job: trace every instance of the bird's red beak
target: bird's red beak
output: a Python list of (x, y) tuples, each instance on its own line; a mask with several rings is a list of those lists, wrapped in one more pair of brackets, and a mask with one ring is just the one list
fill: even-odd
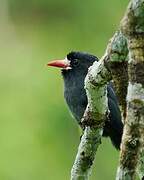
[(70, 68), (70, 62), (66, 59), (62, 60), (58, 60), (50, 61), (47, 65), (47, 66), (51, 66), (61, 68), (66, 69)]

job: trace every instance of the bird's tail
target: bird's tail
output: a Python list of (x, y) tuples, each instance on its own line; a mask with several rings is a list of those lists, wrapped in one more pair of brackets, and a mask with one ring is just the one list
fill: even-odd
[(108, 93), (108, 104), (110, 112), (109, 117), (105, 124), (103, 135), (104, 136), (106, 137), (109, 136), (114, 146), (118, 149), (120, 149), (121, 140), (123, 132), (123, 124), (121, 120), (121, 115), (117, 99), (113, 89), (111, 85), (108, 85), (108, 89), (107, 87)]

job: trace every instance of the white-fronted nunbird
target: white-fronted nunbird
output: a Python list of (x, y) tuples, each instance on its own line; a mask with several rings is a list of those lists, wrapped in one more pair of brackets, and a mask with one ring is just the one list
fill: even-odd
[[(55, 60), (48, 63), (48, 66), (52, 66), (61, 68), (61, 72), (63, 77), (64, 83), (64, 96), (68, 106), (72, 114), (79, 124), (81, 124), (81, 118), (82, 118), (88, 103), (85, 89), (84, 88), (84, 81), (88, 71), (88, 68), (96, 61), (98, 61), (98, 58), (96, 56), (81, 52), (70, 52), (66, 57), (65, 59), (61, 60)], [(121, 120), (121, 115), (118, 103), (118, 101), (111, 83), (110, 82), (107, 86), (108, 107), (109, 107), (110, 112), (104, 126), (103, 135), (105, 137), (110, 137), (111, 140), (114, 146), (118, 149), (120, 149), (120, 145), (123, 131), (123, 124)]]

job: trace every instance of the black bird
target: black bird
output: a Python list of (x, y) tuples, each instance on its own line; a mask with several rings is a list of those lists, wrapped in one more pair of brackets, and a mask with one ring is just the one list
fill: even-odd
[[(48, 63), (48, 66), (53, 66), (57, 67), (62, 68), (62, 74), (64, 82), (64, 96), (68, 106), (72, 114), (79, 124), (80, 124), (81, 118), (82, 118), (88, 102), (87, 99), (86, 92), (84, 88), (84, 81), (88, 71), (88, 68), (96, 61), (98, 61), (98, 58), (96, 56), (81, 52), (70, 52), (66, 57), (64, 60), (58, 60), (52, 61)], [(118, 101), (114, 91), (111, 83), (110, 82), (107, 86), (108, 95), (108, 103), (109, 109), (110, 111), (109, 116), (105, 124), (103, 134), (104, 137), (110, 137), (111, 140), (116, 149), (120, 149), (121, 137), (122, 137), (123, 129), (123, 124), (121, 120), (121, 115), (118, 104)]]

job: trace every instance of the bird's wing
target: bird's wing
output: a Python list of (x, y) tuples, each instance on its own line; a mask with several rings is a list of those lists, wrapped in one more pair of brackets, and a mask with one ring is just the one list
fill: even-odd
[(109, 84), (107, 88), (108, 92), (108, 105), (110, 112), (109, 117), (105, 124), (104, 131), (103, 135), (105, 136), (109, 136), (114, 146), (118, 149), (120, 148), (121, 139), (123, 131), (123, 124), (121, 120), (121, 115), (118, 103), (118, 101), (112, 86), (110, 85)]

